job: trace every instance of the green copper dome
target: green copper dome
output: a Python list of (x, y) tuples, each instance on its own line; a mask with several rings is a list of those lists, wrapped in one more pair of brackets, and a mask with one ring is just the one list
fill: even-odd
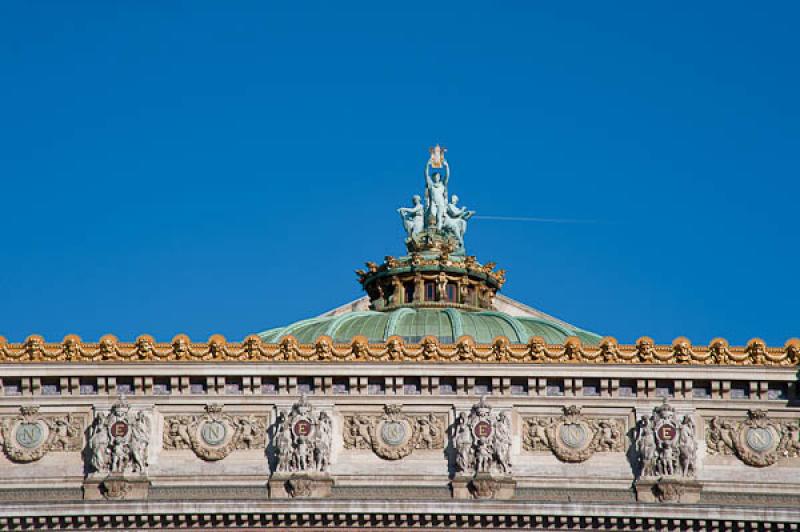
[(601, 336), (561, 323), (542, 318), (525, 316), (512, 316), (506, 313), (497, 311), (470, 312), (452, 308), (432, 309), (428, 308), (402, 308), (391, 311), (381, 312), (368, 310), (350, 312), (334, 316), (323, 316), (305, 320), (283, 327), (269, 330), (258, 334), (265, 342), (276, 343), (284, 336), (291, 335), (304, 344), (312, 343), (320, 336), (329, 336), (337, 343), (348, 343), (356, 336), (366, 336), (372, 343), (384, 342), (391, 336), (400, 336), (407, 342), (416, 343), (426, 336), (436, 336), (441, 343), (452, 343), (461, 336), (470, 336), (478, 343), (491, 343), (493, 339), (499, 336), (507, 337), (512, 343), (527, 343), (532, 336), (540, 336), (548, 343), (562, 343), (568, 336), (578, 336), (584, 344), (598, 344)]
[(425, 168), (425, 202), (419, 194), (412, 198), (413, 207), (398, 209), (405, 230), (408, 255), (401, 257), (386, 256), (382, 264), (367, 261), (365, 269), (356, 270), (359, 281), (368, 296), (317, 317), (263, 332), (258, 335), (269, 344), (291, 335), (301, 344), (312, 344), (321, 336), (328, 336), (336, 343), (350, 343), (355, 336), (366, 337), (371, 343), (382, 343), (396, 335), (409, 343), (417, 343), (427, 336), (435, 337), (443, 344), (453, 343), (462, 336), (470, 336), (477, 344), (488, 344), (498, 337), (505, 337), (513, 344), (526, 344), (533, 337), (542, 337), (546, 343), (561, 344), (570, 336), (577, 336), (585, 345), (600, 344), (601, 337), (568, 324), (544, 313), (498, 294), (505, 282), (505, 270), (496, 270), (494, 261), (483, 264), (465, 252), (464, 237), (468, 222), (474, 213), (459, 205), (457, 196), (449, 193), (450, 167), (444, 156), (446, 149), (438, 145), (430, 149), (430, 158)]

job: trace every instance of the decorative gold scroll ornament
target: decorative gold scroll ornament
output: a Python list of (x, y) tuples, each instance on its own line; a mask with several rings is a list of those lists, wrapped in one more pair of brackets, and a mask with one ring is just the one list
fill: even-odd
[(335, 344), (329, 336), (321, 336), (312, 344), (299, 344), (293, 336), (286, 336), (277, 344), (264, 342), (256, 335), (249, 336), (241, 342), (227, 342), (222, 335), (213, 335), (207, 343), (192, 343), (187, 335), (179, 334), (169, 343), (157, 343), (150, 335), (139, 336), (134, 343), (121, 343), (112, 335), (103, 336), (98, 343), (84, 343), (75, 335), (67, 335), (60, 344), (46, 343), (41, 336), (30, 336), (22, 343), (9, 343), (0, 335), (0, 363), (95, 362), (196, 362), (219, 361), (280, 362), (312, 361), (351, 362), (440, 362), (634, 364), (729, 365), (794, 366), (800, 364), (800, 339), (794, 338), (787, 341), (783, 348), (769, 347), (760, 339), (751, 339), (745, 347), (731, 347), (725, 339), (713, 339), (709, 346), (693, 346), (687, 338), (679, 337), (670, 345), (656, 345), (650, 337), (642, 337), (633, 345), (620, 345), (613, 337), (604, 337), (597, 346), (584, 346), (578, 337), (568, 337), (563, 344), (547, 344), (542, 337), (535, 336), (526, 344), (513, 344), (505, 337), (497, 337), (489, 344), (477, 344), (470, 336), (462, 336), (453, 344), (441, 344), (436, 337), (428, 336), (416, 344), (406, 344), (400, 336), (392, 336), (382, 343), (369, 343), (366, 337), (356, 336), (347, 344)]

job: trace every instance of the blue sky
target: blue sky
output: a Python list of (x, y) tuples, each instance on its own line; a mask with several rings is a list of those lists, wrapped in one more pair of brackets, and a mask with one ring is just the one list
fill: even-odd
[(797, 2), (302, 2), (7, 2), (0, 3), (0, 334), (16, 342), (35, 332), (54, 342), (73, 332), (89, 342), (110, 331), (124, 341), (146, 332), (165, 342), (181, 331), (202, 342), (215, 332), (232, 339), (320, 313), (361, 295), (353, 270), (366, 261), (403, 253), (402, 228), (395, 209), (424, 188), (421, 175), (429, 144), (448, 146), (452, 191), (481, 215), (579, 219), (594, 223), (566, 224), (474, 220), (467, 233), (468, 252), (509, 270), (504, 293), (580, 326), (628, 342), (646, 334), (665, 344), (681, 334), (700, 344), (720, 335), (739, 345), (758, 335), (774, 346), (800, 334), (798, 263), (800, 140), (796, 24), (800, 11)]

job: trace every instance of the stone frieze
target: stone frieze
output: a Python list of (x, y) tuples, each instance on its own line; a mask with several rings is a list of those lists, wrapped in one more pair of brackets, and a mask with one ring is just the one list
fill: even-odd
[(389, 460), (400, 459), (412, 453), (414, 449), (440, 449), (444, 447), (444, 438), (446, 430), (446, 414), (404, 414), (400, 405), (391, 404), (385, 406), (383, 415), (353, 414), (344, 416), (343, 436), (345, 449), (372, 449), (375, 454), (382, 458)]
[(175, 415), (165, 416), (165, 428), (163, 438), (163, 449), (168, 450), (190, 449), (200, 458), (211, 461), (223, 459), (235, 450), (255, 449), (264, 448), (266, 444), (267, 418), (263, 416), (247, 415), (230, 415), (222, 412), (222, 405), (214, 403), (206, 406), (204, 415)]
[(579, 406), (564, 407), (562, 416), (532, 416), (523, 418), (523, 436), (522, 441), (523, 449), (535, 452), (550, 451), (560, 460), (566, 462), (582, 462), (589, 459), (595, 452), (625, 452), (625, 421), (621, 418), (608, 418), (589, 417), (582, 414)]
[(83, 416), (71, 414), (39, 414), (39, 406), (22, 406), (18, 415), (0, 418), (0, 434), (2, 438), (4, 452), (10, 460), (17, 462), (32, 462), (40, 459), (49, 452), (81, 451), (83, 444), (83, 433), (86, 421)]
[(716, 416), (706, 421), (706, 443), (708, 455), (735, 455), (746, 464), (755, 467), (764, 467), (772, 465), (783, 457), (800, 457), (800, 420), (782, 420), (770, 419), (764, 410), (749, 410), (746, 419)]

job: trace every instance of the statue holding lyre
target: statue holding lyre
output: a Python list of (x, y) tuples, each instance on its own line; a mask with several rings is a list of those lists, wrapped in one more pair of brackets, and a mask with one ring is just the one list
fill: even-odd
[(454, 195), (450, 197), (448, 193), (448, 185), (450, 174), (450, 168), (445, 156), (446, 149), (439, 145), (429, 148), (430, 156), (425, 166), (424, 174), (426, 185), (424, 199), (414, 195), (411, 207), (402, 207), (397, 210), (401, 217), (406, 235), (406, 245), (410, 253), (434, 250), (464, 255), (464, 236), (468, 221), (475, 213), (458, 204), (458, 197)]
[[(450, 172), (448, 164), (444, 157), (445, 148), (438, 145), (430, 149), (430, 158), (425, 168), (426, 188), (427, 218), (428, 225), (433, 226), (438, 230), (442, 230), (447, 212), (448, 196), (447, 187)], [(444, 176), (442, 176), (442, 172), (438, 169), (444, 169)], [(431, 172), (432, 167), (435, 171)]]

